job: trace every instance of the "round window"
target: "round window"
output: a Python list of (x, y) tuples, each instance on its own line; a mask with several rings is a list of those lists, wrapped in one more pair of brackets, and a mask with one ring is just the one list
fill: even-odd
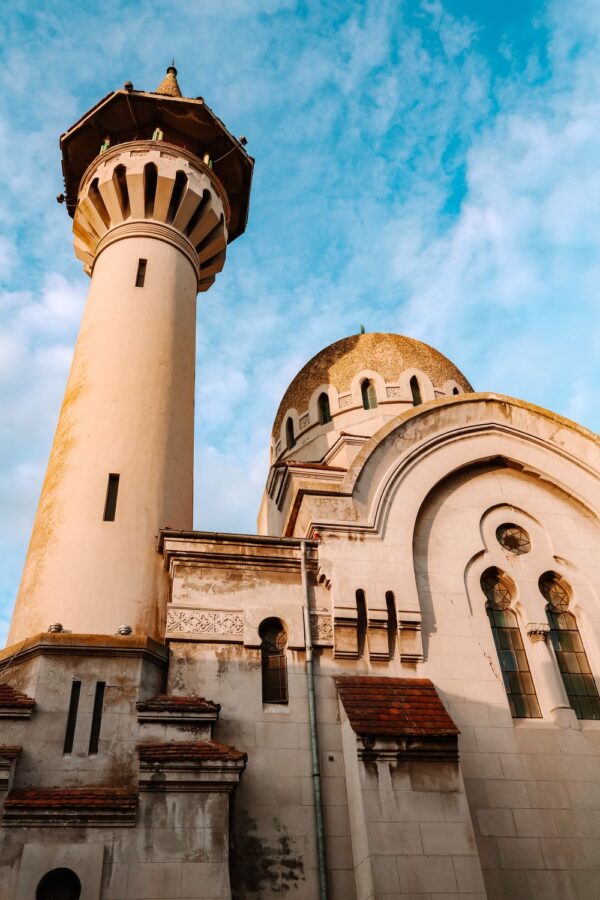
[(498, 541), (503, 548), (513, 555), (519, 556), (530, 552), (531, 548), (531, 543), (528, 533), (521, 527), (511, 523), (506, 523), (499, 526), (496, 530), (496, 536)]

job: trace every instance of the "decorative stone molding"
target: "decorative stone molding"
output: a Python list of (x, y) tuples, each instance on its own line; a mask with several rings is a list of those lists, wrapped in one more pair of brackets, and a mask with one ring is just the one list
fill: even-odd
[(136, 141), (118, 145), (95, 158), (82, 179), (74, 217), (75, 253), (84, 264), (86, 272), (91, 273), (99, 252), (115, 240), (139, 233), (165, 240), (177, 247), (189, 258), (197, 273), (199, 291), (207, 290), (224, 264), (230, 214), (228, 199), (222, 184), (206, 164), (185, 149), (159, 141)]
[(424, 658), (421, 627), (421, 616), (420, 612), (405, 611), (398, 611), (398, 617), (399, 643), (400, 657), (403, 662), (421, 662)]
[(155, 743), (139, 744), (137, 748), (140, 761), (139, 788), (143, 791), (160, 791), (230, 793), (235, 789), (246, 766), (247, 756), (244, 752), (209, 739), (209, 741)]
[(15, 745), (5, 745), (0, 747), (0, 793), (5, 792), (10, 790), (13, 782), (17, 759), (21, 751), (21, 746)]
[(241, 611), (230, 610), (193, 609), (189, 608), (176, 607), (169, 609), (167, 614), (166, 637), (173, 637), (182, 636), (200, 639), (212, 639), (216, 636), (242, 640), (244, 629), (243, 615)]
[(326, 610), (318, 610), (310, 613), (311, 636), (313, 644), (321, 646), (333, 646), (334, 640), (333, 624), (331, 616)]
[(305, 414), (300, 418), (299, 422), (299, 426), (300, 430), (305, 430), (310, 424), (310, 416), (309, 414)]
[(353, 398), (351, 394), (347, 394), (339, 397), (339, 409), (342, 410), (347, 409), (351, 407), (353, 403)]
[(403, 399), (403, 389), (399, 386), (386, 386), (386, 394), (388, 399)]
[(546, 642), (550, 631), (550, 627), (548, 623), (530, 623), (526, 625), (526, 632), (529, 638), (532, 643), (540, 642)]

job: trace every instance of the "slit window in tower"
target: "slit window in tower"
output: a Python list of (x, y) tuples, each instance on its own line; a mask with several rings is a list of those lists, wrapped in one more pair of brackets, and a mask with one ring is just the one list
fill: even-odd
[(135, 284), (136, 287), (144, 287), (146, 273), (147, 261), (146, 259), (138, 259), (138, 265)]
[(100, 732), (102, 716), (105, 687), (105, 682), (97, 682), (95, 693), (91, 729), (89, 743), (89, 755), (97, 754), (98, 750)]
[(64, 754), (70, 754), (73, 748), (74, 738), (77, 716), (81, 687), (81, 681), (76, 680), (72, 682), (71, 693), (68, 712), (67, 721), (63, 751)]
[(103, 520), (111, 522), (115, 520), (117, 499), (119, 483), (120, 478), (119, 474), (109, 474)]

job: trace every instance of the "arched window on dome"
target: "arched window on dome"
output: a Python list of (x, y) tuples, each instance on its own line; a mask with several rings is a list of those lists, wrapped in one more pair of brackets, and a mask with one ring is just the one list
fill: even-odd
[(413, 375), (409, 381), (412, 398), (413, 406), (421, 405), (423, 401), (422, 402), (422, 397), (419, 382), (417, 377)]
[(79, 900), (81, 893), (81, 882), (77, 875), (70, 869), (61, 867), (52, 869), (44, 875), (38, 884), (35, 896), (37, 900)]
[(452, 392), (453, 395), (459, 395), (460, 392), (458, 387), (454, 386), (456, 387), (453, 387)]
[(320, 424), (326, 424), (332, 421), (329, 398), (326, 392), (322, 392), (318, 399), (318, 412)]
[(513, 718), (541, 718), (541, 713), (520, 631), (515, 613), (510, 608), (512, 592), (508, 581), (496, 567), (491, 567), (482, 574), (480, 582), (482, 590), (487, 599), (486, 610), (490, 623), (499, 660), (505, 689)]
[(550, 636), (564, 685), (570, 704), (578, 719), (600, 720), (600, 697), (581, 638), (576, 618), (568, 609), (570, 598), (570, 590), (565, 581), (554, 572), (546, 572), (540, 578), (538, 583), (540, 591), (547, 602), (546, 612), (550, 628)]
[(370, 379), (365, 379), (361, 385), (361, 392), (363, 405), (364, 409), (372, 409), (377, 408), (378, 405), (376, 392), (374, 383)]
[(259, 634), (261, 641), (262, 703), (288, 704), (287, 662), (286, 655), (287, 634), (280, 619), (273, 617), (263, 620), (259, 627)]
[(295, 446), (296, 440), (294, 432), (294, 426), (293, 421), (291, 417), (289, 417), (286, 422), (286, 448), (289, 449), (293, 448)]

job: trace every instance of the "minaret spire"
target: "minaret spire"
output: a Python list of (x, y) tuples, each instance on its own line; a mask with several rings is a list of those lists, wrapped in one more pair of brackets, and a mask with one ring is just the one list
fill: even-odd
[(167, 69), (167, 72), (164, 78), (154, 93), (174, 97), (183, 97), (177, 79), (177, 70), (174, 64), (174, 59), (172, 63)]

